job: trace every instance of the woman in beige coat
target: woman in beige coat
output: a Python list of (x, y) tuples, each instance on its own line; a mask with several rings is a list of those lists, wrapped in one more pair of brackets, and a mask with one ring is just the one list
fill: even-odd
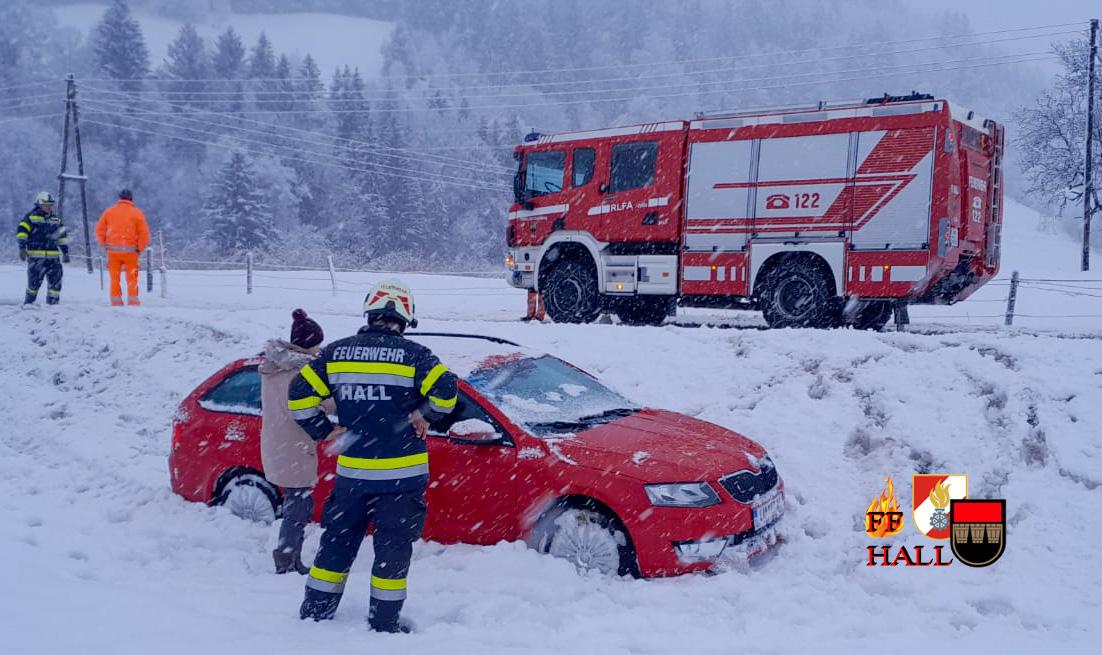
[(317, 480), (317, 445), (294, 421), (287, 408), (288, 386), (303, 366), (315, 357), (324, 338), (322, 328), (300, 308), (292, 313), (293, 320), (290, 342), (274, 338), (265, 344), (264, 361), (260, 364), (262, 401), (261, 457), (266, 479), (284, 489), (283, 520), (279, 530), (278, 543), (273, 555), (276, 572), (282, 574), (293, 570), (305, 575), (309, 569), (300, 561), (305, 527), (310, 519), (314, 505), (311, 491)]

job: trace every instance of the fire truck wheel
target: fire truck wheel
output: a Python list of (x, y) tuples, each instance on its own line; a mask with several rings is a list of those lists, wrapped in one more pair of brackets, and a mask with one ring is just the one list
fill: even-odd
[(892, 303), (888, 301), (868, 301), (857, 313), (853, 320), (852, 325), (853, 329), (868, 330), (881, 330), (892, 316)]
[(827, 279), (816, 267), (803, 264), (778, 266), (769, 273), (766, 282), (766, 289), (762, 296), (762, 309), (765, 320), (773, 328), (795, 327), (800, 328), (826, 328), (836, 326), (839, 312), (839, 304), (833, 296)]
[(661, 325), (668, 315), (673, 300), (667, 296), (645, 296), (633, 298), (626, 298), (621, 300), (616, 307), (616, 314), (622, 323), (630, 325)]
[(592, 266), (578, 260), (567, 260), (556, 265), (549, 273), (542, 291), (546, 313), (553, 321), (563, 323), (588, 323), (596, 319), (601, 311), (601, 300), (597, 285), (596, 274)]

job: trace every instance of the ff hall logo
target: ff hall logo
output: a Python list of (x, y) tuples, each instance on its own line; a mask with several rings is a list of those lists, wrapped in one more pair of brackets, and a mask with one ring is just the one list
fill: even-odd
[[(866, 511), (865, 529), (868, 536), (875, 539), (898, 535), (904, 529), (904, 515), (895, 496), (894, 485), (889, 475), (886, 479), (886, 487), (873, 500)], [(893, 550), (892, 545), (869, 545), (867, 549), (866, 566), (949, 566), (953, 560), (945, 560), (943, 554), (944, 545), (933, 546), (933, 553), (924, 553), (924, 546), (920, 545), (909, 548), (905, 545), (900, 545)]]
[(919, 532), (932, 539), (945, 540), (950, 538), (949, 516), (948, 512), (951, 500), (967, 499), (967, 474), (914, 474), (912, 480), (912, 513), (915, 527)]
[(967, 565), (975, 567), (984, 567), (992, 564), (1000, 558), (1004, 551), (1006, 538), (1006, 511), (1004, 499), (953, 499), (950, 507), (951, 543), (952, 551), (958, 560)]

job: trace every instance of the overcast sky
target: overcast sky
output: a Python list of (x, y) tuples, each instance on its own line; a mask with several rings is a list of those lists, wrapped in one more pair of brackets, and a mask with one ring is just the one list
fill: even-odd
[(965, 13), (969, 18), (975, 31), (986, 31), (1081, 21), (1085, 23), (1090, 18), (1102, 18), (1102, 1), (1092, 0), (905, 0), (906, 3), (919, 9), (940, 12), (948, 9)]

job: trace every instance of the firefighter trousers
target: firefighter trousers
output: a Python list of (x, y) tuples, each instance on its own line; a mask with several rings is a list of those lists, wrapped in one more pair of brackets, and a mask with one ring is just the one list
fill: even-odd
[(300, 610), (300, 617), (321, 620), (333, 618), (343, 593), (349, 572), (368, 527), (374, 523), (373, 545), (374, 551), (370, 590), (369, 624), (375, 630), (393, 632), (398, 630), (400, 612), (406, 597), (406, 581), (412, 553), (412, 545), (420, 536), (424, 525), (427, 507), (423, 489), (397, 493), (378, 493), (371, 491), (371, 482), (337, 476), (331, 496), (327, 500), (323, 516), (324, 531), (318, 553), (306, 581), (305, 597)]
[(139, 294), (139, 252), (108, 252), (107, 258), (110, 281), (110, 301), (113, 306), (119, 306), (123, 305), (120, 275), (124, 268), (127, 282), (127, 305), (140, 305)]
[(44, 279), (48, 281), (47, 303), (52, 305), (59, 303), (62, 285), (63, 269), (61, 260), (57, 257), (32, 257), (28, 259), (27, 268), (28, 283), (25, 295), (24, 304), (32, 304), (36, 301), (38, 292)]

